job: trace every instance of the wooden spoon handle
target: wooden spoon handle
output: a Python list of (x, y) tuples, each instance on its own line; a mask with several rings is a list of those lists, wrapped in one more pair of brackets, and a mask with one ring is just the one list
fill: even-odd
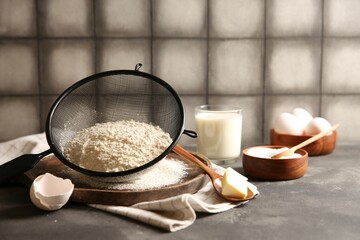
[(297, 150), (304, 147), (305, 146), (321, 138), (327, 134), (333, 131), (338, 128), (339, 124), (336, 124), (328, 130), (326, 131), (320, 132), (319, 134), (315, 135), (312, 137), (293, 147), (290, 149), (295, 151)]
[(183, 148), (178, 144), (173, 148), (173, 151), (179, 155), (184, 157), (194, 162), (203, 170), (213, 179), (217, 178), (217, 177), (221, 176), (207, 166), (201, 161), (186, 150)]

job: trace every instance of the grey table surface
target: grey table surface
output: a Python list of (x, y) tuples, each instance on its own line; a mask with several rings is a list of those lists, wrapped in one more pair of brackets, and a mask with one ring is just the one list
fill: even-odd
[[(259, 196), (245, 205), (222, 213), (214, 214), (198, 213), (195, 223), (189, 227), (174, 233), (170, 233), (129, 219), (100, 211), (81, 204), (70, 203), (58, 211), (52, 212), (46, 212), (38, 209), (32, 205), (28, 193), (28, 189), (19, 185), (10, 184), (0, 185), (0, 239), (78, 239), (84, 239), (88, 240), (97, 239), (360, 239), (360, 149), (356, 145), (338, 145), (333, 154), (317, 157), (310, 157), (308, 170), (304, 177), (294, 180), (273, 182), (250, 179), (258, 188), (260, 192)], [(232, 167), (243, 173), (241, 160)]]

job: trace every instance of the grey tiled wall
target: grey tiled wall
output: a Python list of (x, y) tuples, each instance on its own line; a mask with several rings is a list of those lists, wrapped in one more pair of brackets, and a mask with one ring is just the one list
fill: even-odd
[[(141, 62), (144, 66), (142, 70), (153, 74), (163, 79), (173, 86), (180, 95), (186, 110), (186, 129), (195, 129), (193, 114), (195, 105), (210, 103), (223, 103), (236, 105), (243, 108), (243, 146), (269, 142), (268, 134), (275, 117), (281, 112), (290, 111), (296, 107), (303, 107), (315, 116), (323, 116), (331, 122), (341, 124), (338, 141), (343, 143), (360, 142), (360, 120), (360, 19), (360, 1), (354, 0), (147, 0), (0, 0), (0, 141), (44, 131), (47, 112), (56, 97), (71, 84), (94, 73), (112, 69), (133, 69), (136, 63)], [(183, 145), (192, 145), (195, 141), (184, 136), (181, 141)]]

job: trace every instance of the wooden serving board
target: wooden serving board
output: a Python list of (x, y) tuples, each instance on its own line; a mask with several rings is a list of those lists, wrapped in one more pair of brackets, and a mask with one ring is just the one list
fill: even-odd
[[(118, 184), (123, 184), (124, 180), (123, 178), (111, 178), (111, 183), (107, 185), (102, 182), (105, 178), (101, 178), (101, 185), (96, 182), (99, 178), (88, 176), (78, 172), (68, 167), (53, 155), (48, 156), (39, 161), (39, 162), (35, 167), (24, 174), (23, 182), (30, 187), (35, 178), (46, 173), (50, 173), (58, 177), (70, 179), (75, 186), (70, 201), (91, 204), (95, 204), (118, 205), (127, 206), (142, 202), (162, 199), (186, 193), (195, 193), (200, 189), (207, 175), (196, 164), (174, 153), (169, 153), (168, 157), (183, 162), (186, 166), (186, 174), (174, 184), (156, 188), (135, 190), (133, 189), (123, 189), (119, 190), (113, 188)], [(210, 161), (203, 156), (197, 155), (199, 159), (203, 161), (207, 166), (211, 166)], [(156, 168), (156, 163), (153, 167), (151, 168)], [(160, 161), (167, 161), (164, 159)]]

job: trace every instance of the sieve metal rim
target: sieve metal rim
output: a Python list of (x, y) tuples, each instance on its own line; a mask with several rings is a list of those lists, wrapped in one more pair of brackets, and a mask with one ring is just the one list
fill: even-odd
[[(179, 96), (172, 86), (163, 80), (158, 77), (148, 73), (141, 72), (137, 69), (133, 70), (114, 70), (106, 71), (94, 74), (84, 78), (78, 81), (69, 87), (62, 93), (59, 95), (51, 107), (48, 114), (46, 121), (46, 138), (52, 152), (60, 161), (66, 165), (71, 168), (87, 175), (102, 177), (112, 177), (128, 175), (145, 169), (153, 165), (158, 162), (166, 156), (174, 147), (180, 139), (181, 135), (184, 133), (190, 136), (192, 132), (188, 130), (184, 130), (184, 126), (185, 118), (184, 109), (181, 100)], [(66, 158), (62, 153), (56, 146), (51, 129), (52, 124), (53, 116), (56, 110), (64, 99), (75, 90), (87, 83), (95, 80), (101, 78), (116, 75), (129, 75), (142, 77), (155, 82), (159, 84), (165, 88), (171, 93), (178, 105), (180, 113), (180, 121), (181, 123), (175, 137), (173, 141), (165, 151), (160, 155), (156, 158), (150, 161), (145, 164), (135, 168), (129, 170), (117, 172), (102, 172), (86, 169), (74, 164)]]

